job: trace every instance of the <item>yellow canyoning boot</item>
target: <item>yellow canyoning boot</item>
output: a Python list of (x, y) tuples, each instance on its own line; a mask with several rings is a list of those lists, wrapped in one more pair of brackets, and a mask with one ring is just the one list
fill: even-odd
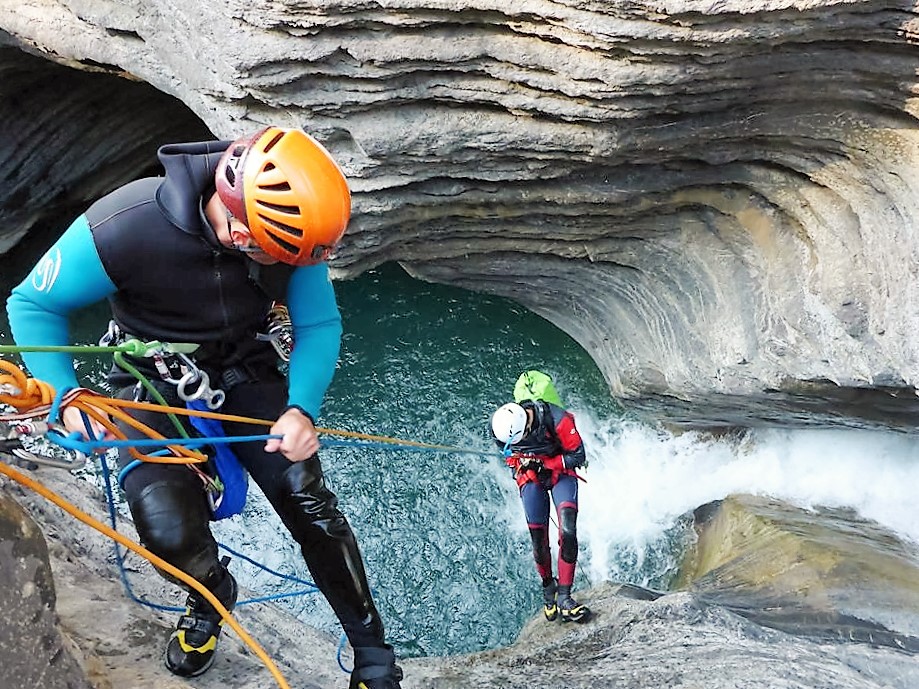
[(557, 582), (554, 578), (548, 583), (543, 586), (543, 595), (544, 605), (543, 610), (546, 620), (550, 622), (554, 621), (558, 616), (559, 611), (557, 603), (557, 593), (558, 587)]
[[(164, 659), (165, 665), (173, 674), (184, 677), (194, 677), (202, 674), (210, 668), (214, 661), (218, 639), (222, 628), (223, 621), (219, 613), (199, 593), (192, 591), (187, 598), (185, 614), (179, 619), (175, 630), (167, 643)], [(237, 599), (238, 591), (236, 581), (224, 566), (230, 560), (225, 557), (220, 570), (208, 576), (208, 580), (217, 580), (216, 585), (211, 586), (209, 581), (203, 582), (208, 587), (227, 609), (232, 611)]]
[(563, 622), (569, 622), (582, 623), (588, 621), (592, 614), (589, 608), (585, 605), (580, 604), (571, 597), (571, 586), (559, 586), (557, 594), (557, 603), (559, 612)]

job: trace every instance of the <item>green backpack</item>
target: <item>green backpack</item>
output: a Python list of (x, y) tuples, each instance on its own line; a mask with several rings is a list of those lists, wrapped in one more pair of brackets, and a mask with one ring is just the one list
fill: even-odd
[(514, 386), (514, 400), (518, 403), (524, 400), (542, 400), (564, 408), (551, 377), (547, 374), (536, 370), (529, 370), (520, 375)]

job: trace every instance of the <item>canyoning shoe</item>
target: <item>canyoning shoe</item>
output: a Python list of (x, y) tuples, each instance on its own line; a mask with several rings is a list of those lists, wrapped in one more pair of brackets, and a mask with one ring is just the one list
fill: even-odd
[(404, 678), (401, 668), (395, 664), (395, 655), (390, 645), (378, 648), (361, 648), (355, 649), (355, 667), (351, 674), (350, 679), (349, 689), (401, 689), (400, 681)]
[(400, 669), (398, 676), (394, 675), (369, 679), (355, 680), (353, 677), (349, 689), (401, 689), (401, 684), (402, 674)]
[(558, 587), (557, 582), (554, 578), (549, 584), (543, 586), (543, 592), (544, 606), (543, 610), (546, 620), (550, 622), (554, 621), (558, 616), (559, 611), (557, 603), (557, 593)]
[[(186, 601), (186, 612), (179, 620), (176, 628), (166, 646), (164, 661), (167, 669), (178, 676), (187, 677), (194, 677), (202, 674), (208, 670), (214, 661), (217, 643), (223, 623), (221, 616), (203, 596), (192, 590)], [(223, 569), (221, 582), (212, 591), (225, 607), (232, 611), (237, 599), (238, 591), (236, 581), (229, 572)]]
[(559, 595), (558, 605), (559, 611), (563, 622), (568, 622), (583, 623), (590, 619), (592, 613), (587, 606), (578, 603), (569, 595), (563, 597)]

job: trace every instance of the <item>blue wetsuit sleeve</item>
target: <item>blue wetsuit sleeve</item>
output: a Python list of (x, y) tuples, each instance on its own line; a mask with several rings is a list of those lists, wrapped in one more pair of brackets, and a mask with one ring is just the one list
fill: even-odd
[[(103, 268), (85, 215), (81, 215), (43, 256), (20, 284), (13, 289), (6, 303), (8, 316), (14, 341), (21, 346), (62, 346), (71, 344), (69, 326), (69, 313), (101, 300), (115, 291), (115, 287)], [(65, 353), (23, 353), (23, 359), (32, 376), (50, 384), (58, 391), (78, 385), (72, 356)]]
[(318, 419), (323, 397), (334, 375), (340, 349), (342, 329), (341, 318), (327, 264), (322, 263), (317, 265), (299, 267), (293, 272), (288, 288), (287, 305), (293, 329), (294, 343), (288, 374), (288, 403), (300, 407), (311, 415), (314, 419)]

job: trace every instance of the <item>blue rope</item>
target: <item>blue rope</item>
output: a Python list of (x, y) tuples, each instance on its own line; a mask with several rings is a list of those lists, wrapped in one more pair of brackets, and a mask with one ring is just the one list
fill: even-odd
[[(233, 549), (226, 545), (218, 542), (219, 547), (237, 557), (276, 577), (298, 583), (306, 587), (300, 591), (270, 595), (238, 601), (236, 605), (242, 605), (265, 601), (310, 594), (318, 592), (319, 588), (312, 582), (278, 572)], [(127, 577), (123, 556), (116, 542), (114, 548), (122, 580), (130, 598), (136, 602), (159, 610), (173, 612), (183, 612), (184, 608), (172, 606), (164, 606), (140, 597), (135, 594)], [(117, 531), (117, 514), (110, 470), (104, 458), (99, 458), (102, 469), (109, 512), (110, 525)]]
[(217, 436), (198, 438), (133, 439), (121, 440), (105, 440), (101, 438), (86, 441), (77, 431), (65, 436), (53, 431), (48, 431), (45, 435), (51, 441), (66, 449), (81, 452), (88, 455), (101, 448), (148, 447), (163, 447), (169, 445), (181, 445), (194, 448), (211, 444), (260, 441), (271, 439), (281, 439), (281, 435)]
[[(83, 439), (81, 435), (75, 432), (65, 436), (53, 431), (47, 431), (46, 438), (65, 449), (89, 455), (102, 448), (144, 447), (164, 447), (170, 445), (176, 445), (196, 448), (213, 444), (262, 441), (270, 439), (282, 439), (283, 435), (271, 434), (236, 436), (214, 436), (190, 438), (107, 440), (101, 438), (91, 440)], [(492, 457), (494, 453), (469, 449), (455, 448), (429, 448), (403, 444), (355, 440), (326, 439), (321, 441), (320, 445), (327, 448), (336, 447), (353, 447), (382, 450), (396, 450), (435, 453), (454, 453), (473, 454), (485, 457)]]
[(342, 660), (342, 655), (344, 648), (345, 643), (347, 639), (345, 634), (342, 634), (339, 641), (336, 653), (336, 659), (339, 666), (342, 671), (346, 673), (351, 673), (353, 669), (346, 668)]
[(312, 582), (290, 575), (285, 574), (278, 572), (251, 558), (219, 542), (220, 547), (230, 554), (249, 563), (270, 574), (279, 578), (294, 582), (313, 589), (315, 591), (319, 590), (317, 586)]
[[(106, 440), (94, 437), (88, 417), (85, 412), (80, 412), (90, 440), (81, 440), (81, 435), (75, 432), (65, 436), (50, 430), (45, 435), (51, 441), (68, 450), (81, 452), (89, 457), (101, 448), (138, 447), (157, 447), (164, 448), (169, 445), (186, 446), (192, 448), (221, 443), (261, 441), (284, 436), (272, 434), (241, 436), (216, 436), (193, 438), (117, 440)], [(488, 458), (494, 455), (490, 452), (454, 447), (433, 448), (397, 443), (389, 443), (360, 440), (326, 439), (320, 442), (322, 447), (352, 447), (392, 451), (396, 450), (433, 453), (470, 454)], [(239, 558), (276, 577), (300, 584), (307, 587), (298, 591), (268, 595), (238, 601), (237, 605), (266, 602), (316, 593), (320, 589), (312, 582), (275, 571), (218, 541), (218, 546), (235, 557)], [(141, 597), (135, 594), (128, 578), (123, 555), (116, 542), (114, 546), (115, 557), (118, 564), (120, 577), (128, 597), (138, 604), (164, 612), (184, 612), (184, 608), (159, 604)], [(117, 515), (110, 471), (104, 457), (100, 457), (112, 530), (117, 530)], [(336, 651), (336, 660), (341, 670), (346, 673), (353, 672), (343, 664), (342, 656), (347, 638), (342, 632)], [(48, 415), (49, 420), (58, 418), (61, 398), (70, 389), (65, 389), (56, 395)], [(140, 460), (134, 460), (121, 470), (117, 479), (119, 483), (126, 472), (140, 464)], [(164, 449), (150, 454), (163, 455), (169, 451)]]
[[(272, 601), (304, 595), (315, 594), (320, 590), (313, 582), (278, 572), (218, 541), (219, 547), (232, 555), (253, 565), (269, 574), (279, 578), (301, 584), (305, 587), (301, 590), (251, 598), (238, 601), (237, 605), (242, 605)], [(135, 593), (128, 577), (123, 555), (116, 541), (113, 548), (119, 571), (119, 575), (127, 596), (136, 603), (162, 612), (184, 612), (185, 608), (159, 604), (139, 596)], [(108, 508), (110, 524), (113, 530), (117, 530), (117, 511), (110, 470), (104, 457), (100, 457)], [(336, 651), (336, 660), (343, 672), (350, 673), (343, 663), (342, 654), (347, 638), (342, 632)], [(91, 434), (89, 420), (86, 414), (81, 412), (87, 431)]]

